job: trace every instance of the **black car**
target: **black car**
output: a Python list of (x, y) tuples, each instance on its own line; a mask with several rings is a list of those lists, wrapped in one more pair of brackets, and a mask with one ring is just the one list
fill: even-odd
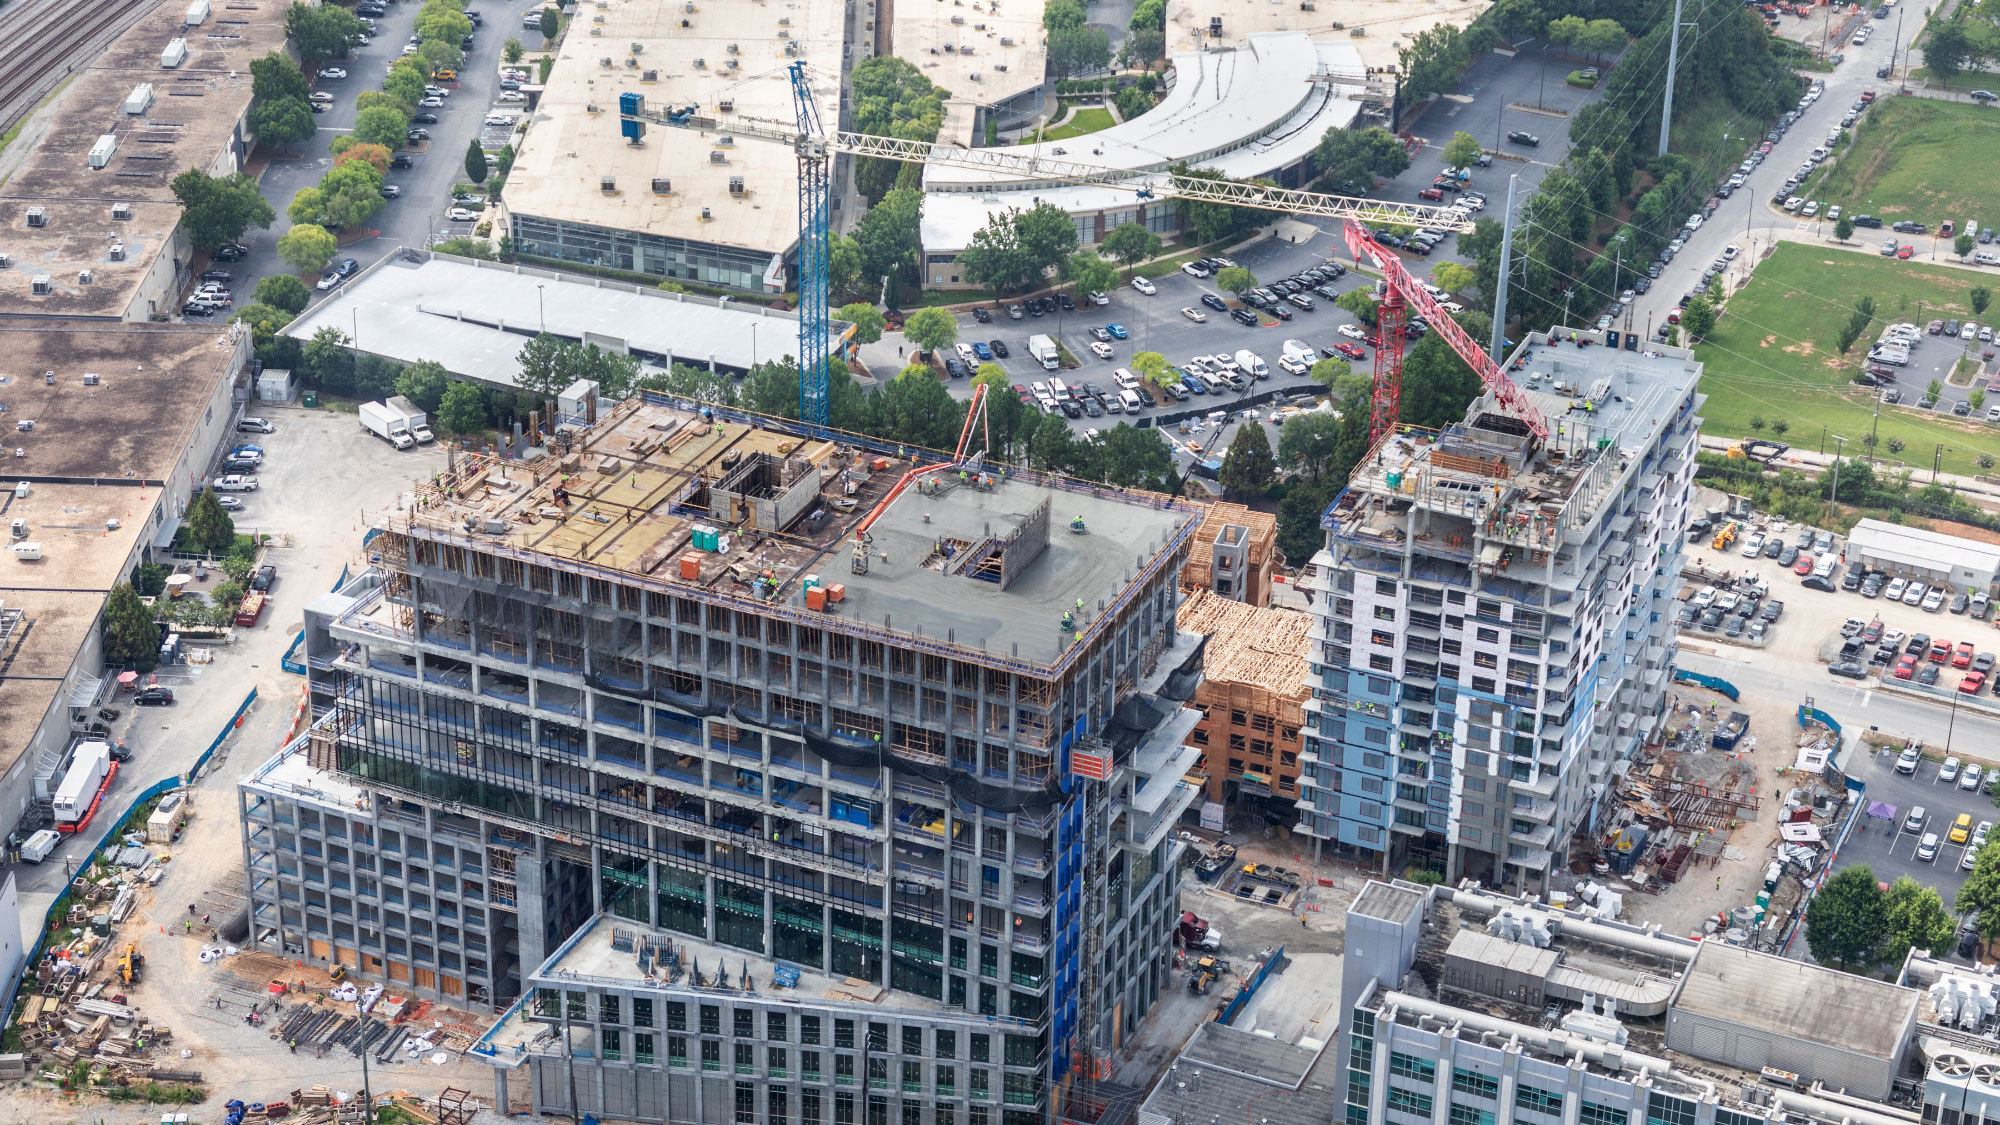
[(1838, 662), (1829, 665), (1828, 672), (1835, 676), (1856, 679), (1864, 679), (1868, 674), (1867, 669), (1864, 665), (1851, 662)]
[(1082, 400), (1083, 409), (1086, 415), (1093, 418), (1104, 416), (1104, 410), (1099, 400), (1093, 397), (1087, 397)]
[(1704, 611), (1700, 621), (1700, 628), (1706, 632), (1714, 632), (1722, 625), (1725, 615), (1723, 611), (1712, 607)]
[(1267, 311), (1273, 316), (1281, 321), (1288, 321), (1292, 319), (1292, 314), (1290, 310), (1285, 307), (1274, 302), (1268, 306)]
[(1077, 307), (1071, 295), (1067, 293), (1058, 294), (1057, 301), (1060, 308), (1065, 311), (1072, 311)]
[(1801, 581), (1802, 588), (1826, 592), (1833, 592), (1835, 587), (1830, 580), (1813, 574)]
[(970, 376), (970, 368), (962, 361), (955, 357), (944, 360), (944, 366), (950, 378), (965, 378)]
[(220, 465), (218, 471), (225, 475), (255, 474), (261, 466), (259, 462), (248, 460), (225, 459)]
[(430, 135), (428, 129), (418, 128), (413, 128), (406, 131), (406, 144), (413, 145), (429, 139)]
[(1915, 678), (1917, 683), (1924, 686), (1933, 686), (1938, 682), (1940, 671), (1938, 664), (1926, 664), (1921, 667)]
[(1225, 310), (1227, 307), (1226, 302), (1220, 297), (1214, 294), (1204, 293), (1200, 299), (1201, 303), (1206, 306), (1217, 310)]
[(1074, 419), (1083, 416), (1082, 408), (1073, 400), (1063, 400), (1059, 405), (1062, 412), (1066, 417)]
[(989, 345), (996, 357), (1006, 359), (1010, 354), (1008, 347), (1003, 341), (997, 339), (989, 341)]
[(249, 248), (240, 244), (231, 243), (223, 246), (214, 251), (211, 256), (214, 261), (235, 261), (245, 258), (249, 252)]
[(232, 281), (232, 274), (229, 270), (211, 269), (200, 274), (200, 280), (207, 282), (217, 282), (226, 283)]
[(414, 114), (410, 119), (413, 124), (422, 125), (437, 124), (440, 119), (436, 114), (425, 112)]
[(1535, 146), (1539, 144), (1539, 137), (1525, 131), (1516, 130), (1508, 133), (1508, 142), (1530, 146)]
[(391, 157), (390, 166), (393, 169), (408, 169), (413, 167), (413, 161), (411, 157), (404, 153), (398, 153)]
[(271, 589), (277, 579), (277, 568), (273, 565), (268, 565), (259, 566), (252, 579), (250, 585), (253, 591), (267, 592)]
[(174, 697), (171, 689), (161, 686), (151, 686), (141, 689), (134, 694), (133, 700), (135, 704), (143, 706), (166, 706), (174, 703)]
[(1030, 299), (1024, 302), (1024, 306), (1029, 316), (1037, 318), (1041, 317), (1045, 314), (1040, 302), (1034, 299)]
[(357, 259), (350, 257), (341, 261), (337, 268), (338, 274), (343, 277), (353, 276), (360, 268)]
[(183, 317), (194, 317), (203, 318), (212, 317), (216, 311), (213, 306), (201, 304), (189, 303), (183, 307), (182, 313)]
[(1260, 323), (1256, 314), (1246, 309), (1235, 309), (1230, 312), (1231, 317), (1243, 325), (1255, 327)]
[(1858, 227), (1880, 229), (1883, 223), (1880, 219), (1868, 214), (1862, 214), (1851, 217), (1854, 225)]
[(1767, 622), (1776, 622), (1782, 615), (1784, 611), (1784, 601), (1777, 599), (1768, 599), (1763, 605), (1759, 613), (1760, 618)]
[(982, 307), (975, 307), (972, 312), (974, 319), (979, 323), (990, 323), (992, 319), (990, 313)]

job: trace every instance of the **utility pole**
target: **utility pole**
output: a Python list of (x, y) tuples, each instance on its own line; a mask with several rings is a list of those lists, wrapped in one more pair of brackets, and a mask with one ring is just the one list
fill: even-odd
[[(1907, 62), (1908, 46), (1901, 40), (1901, 27), (1904, 8), (1899, 6), (1897, 20), (1897, 29), (1895, 38), (1892, 42), (1892, 50), (1890, 64), (1891, 77), (1896, 77), (1896, 58), (1899, 45)], [(1906, 75), (1899, 80), (1901, 90), (1907, 91), (1907, 79)]]
[(1840, 443), (1833, 466), (1832, 480), (1827, 511), (1829, 522), (1832, 518), (1838, 489), (1838, 475), (1841, 455), (1844, 454), (1844, 444), (1847, 439), (1840, 435), (1831, 435), (1835, 441)]
[(1495, 306), (1489, 351), (1496, 366), (1504, 364), (1504, 349), (1507, 300), (1511, 270), (1511, 257), (1515, 215), (1515, 201), (1518, 178), (1518, 173), (1510, 175), (1506, 209), (1504, 214), (1499, 276), (1496, 286)]
[(362, 1105), (364, 1109), (364, 1121), (369, 1125), (374, 1125), (375, 1111), (372, 1102), (372, 1094), (367, 1064), (367, 1059), (369, 1052), (366, 1042), (367, 1009), (364, 1005), (365, 1001), (357, 999), (356, 1006), (361, 1028), (361, 1038), (359, 1055), (362, 1068)]
[(1672, 118), (1679, 35), (1681, 24), (1682, 0), (1675, 0), (1675, 6), (1670, 34), (1670, 44), (1663, 103), (1662, 121), (1657, 156), (1664, 156), (1668, 150)]

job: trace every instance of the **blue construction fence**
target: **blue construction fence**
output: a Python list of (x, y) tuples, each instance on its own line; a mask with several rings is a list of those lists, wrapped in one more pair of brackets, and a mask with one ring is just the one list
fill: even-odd
[(1245, 984), (1228, 1003), (1217, 1019), (1220, 1024), (1229, 1025), (1244, 1006), (1253, 998), (1270, 973), (1285, 958), (1285, 949), (1280, 945), (1250, 977)]
[(1724, 695), (1733, 702), (1740, 700), (1740, 692), (1734, 685), (1720, 678), (1691, 672), (1677, 667), (1674, 671), (1674, 679), (1678, 682), (1687, 682), (1716, 691)]
[[(243, 716), (258, 695), (253, 687), (212, 742), (185, 774), (175, 775), (158, 780), (134, 797), (125, 814), (105, 830), (93, 843), (80, 862), (78, 872), (87, 869), (93, 857), (104, 851), (121, 835), (131, 830), (134, 815), (157, 797), (190, 783), (238, 727)], [(0, 1011), (10, 1020), (25, 976), (40, 960), (48, 944), (54, 923), (66, 915), (74, 889), (73, 881), (50, 905), (38, 925), (39, 935), (19, 969), (6, 982), (0, 993)], [(28, 932), (24, 923), (23, 933)]]
[(1798, 724), (1802, 728), (1808, 727), (1810, 721), (1817, 721), (1828, 727), (1838, 739), (1841, 735), (1842, 731), (1841, 725), (1829, 715), (1824, 712), (1806, 705), (1802, 705), (1798, 708), (1797, 717)]

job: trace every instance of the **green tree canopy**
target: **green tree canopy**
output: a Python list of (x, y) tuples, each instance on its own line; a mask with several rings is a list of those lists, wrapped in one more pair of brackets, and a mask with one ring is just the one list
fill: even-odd
[(1042, 284), (1046, 271), (1067, 259), (1078, 248), (1074, 222), (1066, 212), (1046, 202), (1027, 210), (1012, 208), (991, 218), (986, 226), (975, 232), (970, 244), (958, 257), (963, 274), (1002, 293), (1037, 288)]
[(835, 318), (853, 323), (856, 327), (855, 341), (864, 344), (871, 344), (880, 340), (885, 324), (884, 316), (874, 306), (865, 302), (857, 302), (842, 306), (833, 313)]
[(262, 196), (256, 181), (241, 172), (214, 178), (196, 169), (189, 169), (174, 177), (169, 187), (184, 206), (182, 225), (193, 245), (202, 250), (214, 250), (240, 237), (249, 227), (269, 228), (276, 214)]
[(1170, 376), (1171, 366), (1163, 354), (1155, 351), (1141, 351), (1133, 354), (1129, 360), (1130, 368), (1143, 382), (1156, 387), (1163, 387)]
[(1698, 295), (1692, 299), (1682, 311), (1680, 325), (1691, 340), (1698, 342), (1714, 329), (1716, 318), (1715, 307), (1707, 295)]
[(1572, 14), (1563, 16), (1550, 22), (1547, 28), (1547, 38), (1553, 43), (1561, 45), (1573, 45), (1586, 32), (1587, 20), (1581, 16)]
[(1470, 167), (1483, 153), (1483, 148), (1477, 139), (1467, 132), (1457, 131), (1445, 146), (1443, 156), (1448, 165), (1460, 167)]
[(1139, 222), (1127, 222), (1108, 232), (1098, 248), (1101, 255), (1121, 261), (1129, 268), (1158, 255), (1163, 247), (1163, 239)]
[(1882, 960), (1900, 965), (1912, 948), (1943, 953), (1949, 949), (1956, 927), (1953, 916), (1946, 909), (1939, 890), (1918, 883), (1908, 876), (1900, 876), (1883, 900), (1885, 934), (1880, 956)]
[(216, 555), (226, 554), (234, 543), (234, 526), (231, 517), (220, 505), (213, 489), (205, 489), (195, 499), (188, 509), (186, 521), (189, 542), (203, 552)]
[(904, 335), (914, 345), (931, 353), (949, 347), (955, 343), (958, 337), (958, 327), (955, 318), (946, 310), (939, 308), (925, 308), (914, 311), (907, 319), (904, 326)]
[(1218, 479), (1228, 493), (1238, 496), (1260, 493), (1274, 478), (1273, 454), (1267, 437), (1260, 422), (1250, 419), (1239, 426), (1225, 454)]
[(1628, 38), (1625, 28), (1613, 19), (1594, 19), (1589, 21), (1571, 43), (1573, 48), (1596, 58), (1616, 52), (1626, 45)]
[(1174, 472), (1171, 451), (1155, 430), (1137, 428), (1121, 422), (1102, 433), (1099, 443), (1101, 462), (1101, 479), (1113, 485), (1159, 491), (1167, 491)]
[(423, 39), (436, 39), (456, 43), (473, 32), (473, 22), (457, 8), (444, 4), (425, 5), (415, 21), (416, 32)]
[(461, 435), (469, 434), (487, 428), (488, 417), (480, 390), (469, 382), (453, 382), (444, 391), (436, 415), (438, 424), (447, 431)]
[(1855, 228), (1852, 218), (1845, 213), (1836, 221), (1835, 230), (1835, 238), (1841, 241), (1847, 241), (1852, 235)]
[(1956, 20), (1940, 19), (1931, 22), (1923, 46), (1925, 64), (1934, 76), (1947, 86), (1955, 76), (1964, 71), (1979, 60), (1980, 54), (1965, 26)]
[(260, 280), (256, 285), (253, 296), (256, 302), (275, 307), (295, 315), (303, 310), (310, 301), (311, 291), (295, 276), (288, 274), (276, 274)]
[(1874, 962), (1885, 940), (1886, 907), (1875, 874), (1867, 864), (1857, 864), (1834, 872), (1812, 899), (1806, 914), (1806, 935), (1813, 957), (1823, 963), (1837, 963), (1845, 967), (1865, 968)]
[(1417, 33), (1399, 53), (1403, 75), (1402, 98), (1412, 104), (1422, 102), (1448, 90), (1471, 61), (1471, 50), (1464, 33), (1452, 24), (1441, 24)]
[(318, 130), (307, 102), (301, 98), (259, 99), (251, 108), (248, 124), (251, 132), (259, 143), (267, 146), (278, 147), (300, 143), (314, 136)]
[(253, 96), (260, 101), (286, 99), (306, 100), (310, 92), (310, 84), (299, 66), (289, 57), (281, 52), (273, 50), (250, 63), (253, 85)]
[(294, 196), (287, 208), (287, 217), (293, 224), (322, 224), (326, 223), (325, 194), (321, 187), (313, 186), (300, 189)]
[(473, 184), (484, 184), (489, 173), (489, 166), (485, 152), (478, 137), (474, 137), (469, 142), (464, 161), (465, 170), (468, 178)]
[(111, 668), (125, 668), (142, 672), (150, 671), (157, 663), (160, 639), (153, 611), (142, 602), (139, 594), (130, 583), (120, 583), (108, 594), (102, 619), (104, 664)]
[[(851, 104), (855, 132), (915, 141), (935, 141), (942, 123), (944, 103), (950, 92), (936, 86), (913, 64), (894, 55), (882, 54), (859, 61), (851, 70)], [(879, 203), (905, 177), (904, 165), (887, 159), (865, 158), (856, 163), (855, 186), (873, 203)], [(916, 189), (918, 182), (913, 172), (910, 181), (899, 185)]]
[(449, 386), (449, 374), (441, 363), (427, 359), (418, 361), (403, 368), (397, 377), (395, 390), (427, 413), (436, 413)]
[(540, 14), (540, 32), (544, 39), (546, 45), (553, 42), (560, 28), (560, 19), (556, 9), (549, 7), (544, 7)]
[(379, 212), (386, 202), (380, 192), (385, 178), (373, 165), (362, 159), (333, 166), (322, 179), (319, 187), (323, 194), (322, 204), (327, 223), (345, 228), (360, 226)]
[(1112, 59), (1108, 34), (1100, 28), (1083, 26), (1048, 32), (1047, 62), (1050, 72), (1059, 78), (1067, 78), (1106, 69)]
[(1278, 461), (1317, 482), (1332, 464), (1340, 443), (1340, 419), (1330, 412), (1294, 415), (1281, 426), (1278, 450)]
[(356, 117), (352, 135), (359, 141), (365, 143), (380, 144), (393, 150), (402, 148), (406, 143), (409, 124), (408, 117), (396, 109), (388, 106), (376, 106), (359, 112)]
[(1954, 237), (1954, 249), (1959, 257), (1964, 258), (1970, 255), (1976, 243), (1975, 235), (1969, 231), (1962, 231)]
[(365, 28), (348, 9), (329, 4), (294, 3), (288, 11), (286, 22), (287, 36), (298, 50), (308, 69), (312, 69), (329, 60), (346, 58), (355, 36), (365, 32)]
[(1215, 277), (1217, 287), (1240, 297), (1258, 284), (1256, 279), (1248, 268), (1233, 266), (1219, 270)]
[(1053, 32), (1081, 27), (1086, 23), (1087, 18), (1083, 5), (1077, 0), (1052, 0), (1046, 5), (1043, 17), (1044, 30), (1048, 32)]
[(1118, 284), (1118, 270), (1112, 263), (1106, 261), (1094, 250), (1082, 249), (1069, 256), (1062, 265), (1062, 277), (1072, 285), (1074, 291), (1079, 295), (1095, 292), (1108, 292)]
[(503, 60), (510, 65), (517, 64), (526, 53), (523, 45), (518, 37), (509, 37), (503, 45)]
[(890, 190), (862, 216), (853, 236), (860, 254), (863, 268), (862, 285), (871, 294), (882, 277), (913, 282), (918, 280), (917, 268), (922, 201), (920, 189), (899, 187)]
[(277, 250), (280, 259), (300, 272), (316, 272), (324, 269), (337, 252), (338, 244), (334, 236), (323, 227), (307, 223), (292, 226), (278, 241)]
[(1338, 189), (1353, 191), (1372, 191), (1377, 179), (1396, 176), (1409, 167), (1410, 159), (1406, 145), (1383, 127), (1354, 130), (1334, 127), (1327, 130), (1315, 147), (1315, 162), (1321, 173), (1322, 181)]

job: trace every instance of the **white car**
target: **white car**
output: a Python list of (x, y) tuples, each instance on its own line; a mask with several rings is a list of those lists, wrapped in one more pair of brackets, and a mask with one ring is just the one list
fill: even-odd
[(1133, 289), (1146, 295), (1155, 295), (1158, 288), (1149, 279), (1142, 277), (1135, 277), (1130, 284)]
[(244, 509), (244, 504), (241, 499), (233, 495), (221, 495), (217, 497), (217, 505), (226, 511), (240, 511)]
[(1718, 589), (1714, 585), (1705, 586), (1690, 599), (1690, 604), (1699, 609), (1706, 609), (1714, 602), (1719, 593)]
[(1921, 607), (1924, 611), (1935, 613), (1942, 609), (1945, 597), (1945, 590), (1941, 588), (1933, 588), (1926, 594), (1921, 603)]
[(484, 119), (484, 124), (491, 126), (512, 126), (518, 121), (518, 117), (515, 113), (504, 112), (488, 113)]
[(444, 108), (444, 102), (442, 98), (433, 96), (422, 99), (418, 104), (420, 108)]
[(522, 103), (527, 100), (527, 96), (519, 91), (503, 91), (494, 99), (499, 103)]
[(1292, 356), (1287, 355), (1280, 358), (1277, 363), (1281, 370), (1293, 375), (1305, 375), (1309, 369), (1308, 365), (1301, 360)]
[(1339, 334), (1355, 340), (1366, 340), (1366, 334), (1362, 328), (1354, 324), (1341, 324), (1337, 330)]
[(1930, 592), (1928, 586), (1921, 582), (1914, 582), (1906, 590), (1902, 598), (1902, 604), (1913, 606), (1919, 606)]
[(1841, 205), (1833, 205), (1827, 209), (1825, 218), (1830, 221), (1837, 221), (1840, 217), (1842, 210)]
[(1208, 319), (1207, 314), (1196, 308), (1192, 307), (1183, 307), (1180, 311), (1184, 317), (1196, 323), (1205, 323)]
[(1722, 252), (1722, 257), (1726, 260), (1735, 260), (1741, 253), (1741, 248), (1734, 243), (1725, 246)]
[(475, 221), (477, 217), (475, 213), (462, 207), (454, 207), (447, 210), (447, 217), (450, 221), (459, 222), (470, 222)]
[(1089, 350), (1100, 359), (1109, 360), (1113, 359), (1113, 350), (1109, 344), (1099, 341), (1092, 341), (1089, 345)]
[(1908, 580), (1901, 577), (1891, 579), (1882, 596), (1889, 601), (1899, 602), (1908, 586)]
[(422, 91), (428, 96), (443, 98), (451, 96), (449, 89), (434, 85), (426, 85)]
[(315, 289), (322, 291), (329, 290), (338, 285), (341, 279), (338, 273), (330, 271), (321, 276), (316, 284)]
[(1745, 540), (1740, 553), (1747, 558), (1755, 558), (1761, 554), (1765, 543), (1765, 536), (1760, 533), (1754, 533)]
[(214, 490), (218, 492), (245, 492), (257, 490), (257, 482), (252, 478), (240, 475), (231, 475), (219, 478), (213, 484)]
[(1690, 216), (1685, 223), (1685, 229), (1692, 231), (1697, 230), (1702, 226), (1705, 221), (1705, 215), (1697, 213)]
[(1108, 295), (1102, 292), (1091, 292), (1088, 296), (1088, 300), (1094, 305), (1101, 306), (1108, 305), (1109, 301)]
[(323, 69), (318, 72), (318, 77), (322, 79), (338, 80), (347, 78), (348, 74), (346, 70), (335, 67), (329, 67)]

